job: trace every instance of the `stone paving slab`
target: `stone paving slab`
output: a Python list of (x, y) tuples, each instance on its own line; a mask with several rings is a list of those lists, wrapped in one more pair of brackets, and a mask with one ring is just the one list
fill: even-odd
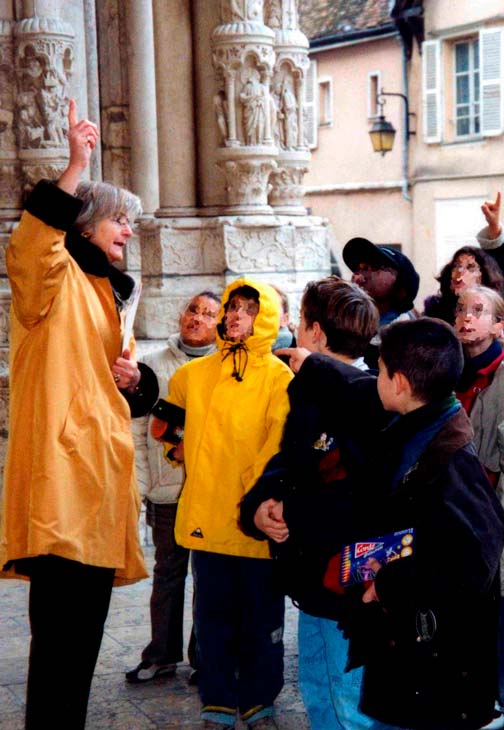
[[(187, 684), (190, 668), (187, 661), (180, 665), (174, 678), (160, 678), (144, 685), (128, 685), (124, 680), (124, 672), (140, 662), (140, 653), (150, 637), (149, 601), (152, 581), (148, 579), (131, 586), (114, 589), (110, 609), (92, 688), (86, 730), (200, 730), (199, 716), (200, 706), (197, 689)], [(23, 730), (27, 664), (29, 649), (29, 628), (27, 614), (28, 585), (25, 581), (0, 580), (0, 730)], [(280, 730), (310, 730), (297, 687), (297, 611), (288, 600), (286, 608), (285, 647), (285, 685), (277, 701), (277, 720)], [(186, 590), (186, 646), (191, 623), (192, 580), (189, 575)], [(145, 549), (149, 572), (152, 572), (153, 548), (150, 544)], [(244, 725), (238, 720), (235, 730), (244, 730)], [(68, 671), (71, 656), (65, 664)]]

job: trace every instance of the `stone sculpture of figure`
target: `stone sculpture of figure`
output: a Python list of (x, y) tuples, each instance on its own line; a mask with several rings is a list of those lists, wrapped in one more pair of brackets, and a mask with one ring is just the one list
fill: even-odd
[(291, 83), (286, 79), (283, 84), (282, 91), (281, 110), (283, 115), (284, 129), (284, 141), (286, 149), (294, 149), (297, 145), (298, 124), (297, 121), (297, 101), (292, 89)]
[(40, 113), (32, 93), (28, 92), (23, 92), (18, 95), (17, 104), (17, 113), (18, 145), (23, 149), (39, 147), (43, 138), (44, 130)]
[(217, 123), (221, 139), (221, 143), (225, 144), (225, 143), (228, 138), (228, 123), (227, 121), (228, 107), (224, 91), (221, 90), (215, 95), (213, 100)]
[(56, 69), (52, 66), (48, 65), (45, 71), (43, 81), (43, 88), (40, 89), (38, 96), (38, 101), (43, 122), (45, 129), (45, 138), (43, 146), (47, 147), (56, 146), (62, 146), (66, 144), (65, 131), (65, 120), (61, 113), (66, 83), (65, 77)]
[(266, 106), (266, 100), (263, 86), (260, 81), (258, 70), (253, 69), (250, 74), (248, 81), (245, 83), (239, 96), (243, 109), (243, 118), (244, 136), (246, 145), (257, 145), (262, 143), (264, 139), (265, 124), (267, 111)]
[(24, 91), (37, 91), (42, 87), (43, 81), (43, 71), (44, 71), (41, 60), (33, 55), (24, 60), (22, 74), (22, 87)]
[(281, 109), (281, 86), (277, 85), (272, 88), (270, 95), (271, 130), (275, 145), (279, 148), (285, 148), (284, 136), (283, 113)]
[(263, 0), (221, 0), (221, 6), (220, 10), (222, 22), (226, 23), (238, 21), (253, 20), (262, 20)]
[(264, 20), (265, 24), (272, 28), (280, 28), (282, 24), (282, 11), (281, 4), (280, 0), (265, 0), (264, 11)]

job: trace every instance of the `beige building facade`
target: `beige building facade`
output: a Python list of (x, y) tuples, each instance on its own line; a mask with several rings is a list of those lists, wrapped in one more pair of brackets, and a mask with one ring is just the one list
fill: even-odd
[(76, 98), (79, 114), (99, 123), (102, 141), (88, 174), (131, 189), (143, 199), (144, 212), (128, 250), (127, 269), (144, 284), (135, 330), (142, 347), (153, 347), (177, 328), (180, 305), (195, 292), (209, 288), (219, 292), (241, 273), (278, 284), (297, 302), (306, 282), (329, 271), (328, 232), (326, 220), (308, 215), (303, 203), (303, 181), (311, 158), (305, 131), (304, 99), (309, 43), (299, 28), (296, 0), (0, 0), (0, 448), (3, 452), (8, 425), (8, 325), (10, 293), (5, 267), (5, 246), (21, 213), (24, 195), (41, 176), (55, 180), (67, 162), (66, 119), (69, 98)]
[[(360, 29), (348, 25), (327, 41), (322, 37), (312, 37), (310, 57), (316, 66), (316, 87), (317, 139), (313, 141), (311, 169), (306, 178), (307, 204), (313, 213), (328, 216), (332, 225), (332, 246), (341, 261), (341, 247), (351, 236), (362, 235), (379, 244), (397, 244), (412, 259), (422, 279), (416, 306), (421, 310), (424, 297), (436, 291), (435, 275), (460, 245), (475, 244), (475, 234), (485, 224), (479, 206), (504, 188), (504, 10), (499, 0), (451, 2), (447, 0), (407, 0), (394, 3), (382, 2), (382, 15), (373, 17), (374, 22)], [(380, 110), (376, 103), (376, 89), (408, 96), (412, 136), (406, 137), (405, 106), (401, 97), (385, 96), (382, 112), (397, 131), (393, 150), (384, 156), (373, 151), (368, 133)], [(315, 26), (302, 17), (302, 23), (307, 32)]]

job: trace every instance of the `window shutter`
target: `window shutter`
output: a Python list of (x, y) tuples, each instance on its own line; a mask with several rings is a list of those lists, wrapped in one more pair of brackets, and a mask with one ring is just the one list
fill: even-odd
[(501, 28), (490, 28), (480, 30), (480, 58), (481, 80), (481, 130), (483, 135), (489, 136), (501, 134), (503, 130), (503, 34)]
[(442, 131), (441, 69), (441, 46), (438, 40), (426, 41), (422, 44), (422, 80), (423, 102), (423, 133), (424, 141), (428, 143), (441, 143)]
[(304, 87), (304, 101), (303, 110), (305, 137), (307, 145), (311, 149), (316, 148), (318, 143), (317, 92), (318, 92), (317, 71), (317, 60), (310, 60), (310, 64), (307, 70)]

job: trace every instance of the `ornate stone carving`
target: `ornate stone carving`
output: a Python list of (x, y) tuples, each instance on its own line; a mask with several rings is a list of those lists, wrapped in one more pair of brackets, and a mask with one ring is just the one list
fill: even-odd
[(264, 144), (266, 140), (265, 135), (269, 103), (265, 87), (261, 84), (259, 72), (255, 69), (251, 69), (248, 75), (248, 79), (243, 85), (240, 92), (239, 97), (242, 107), (243, 135), (246, 145), (249, 146)]
[(266, 25), (274, 29), (278, 29), (282, 27), (282, 0), (265, 0), (264, 7), (264, 21)]
[(26, 197), (31, 190), (38, 181), (43, 178), (54, 180), (60, 176), (66, 167), (66, 161), (56, 159), (51, 155), (52, 159), (36, 161), (36, 160), (23, 159), (22, 168), (22, 191), (23, 197)]
[(263, 22), (263, 0), (221, 0), (220, 5), (220, 14), (222, 23), (230, 23), (238, 21), (254, 21)]
[(303, 178), (308, 169), (304, 155), (300, 155), (301, 159), (296, 161), (295, 156), (292, 155), (290, 160), (284, 159), (277, 169), (272, 174), (270, 178), (271, 188), (269, 199), (270, 204), (274, 207), (277, 213), (282, 213), (291, 214), (295, 213), (304, 215), (306, 211), (302, 203), (304, 194)]
[(73, 33), (69, 26), (58, 19), (35, 17), (19, 21), (16, 30), (16, 68), (19, 92), (16, 107), (16, 112), (18, 135), (18, 144), (21, 149), (33, 149), (62, 148), (66, 147), (67, 114), (68, 106), (68, 87), (71, 79), (73, 58)]
[(18, 161), (7, 161), (0, 158), (0, 174), (0, 194), (1, 208), (8, 209), (20, 209), (22, 205), (22, 199), (20, 185), (20, 167)]
[(267, 155), (262, 155), (252, 152), (251, 154), (240, 158), (226, 159), (223, 154), (218, 164), (225, 177), (225, 186), (228, 202), (226, 212), (230, 214), (259, 213), (267, 213), (272, 212), (268, 204), (269, 176), (276, 167), (276, 162)]
[(0, 154), (7, 151), (14, 152), (16, 145), (13, 126), (14, 120), (14, 99), (15, 85), (14, 62), (12, 29), (13, 25), (10, 21), (4, 20), (0, 20)]
[(225, 231), (225, 249), (227, 268), (236, 273), (243, 273), (252, 271), (271, 272), (294, 268), (293, 230), (288, 226), (276, 228), (262, 229), (246, 229), (230, 227)]
[(274, 32), (263, 23), (263, 0), (224, 0), (220, 5), (222, 25), (217, 26), (212, 33), (213, 61), (219, 89), (214, 97), (214, 108), (220, 141), (217, 164), (224, 174), (227, 199), (226, 213), (245, 213), (272, 212), (267, 203), (269, 174), (274, 169), (277, 150), (274, 144), (277, 122), (277, 116), (270, 88), (270, 82), (275, 58), (273, 50)]
[(141, 221), (141, 242), (142, 272), (145, 277), (157, 277), (162, 272), (169, 271), (171, 275), (185, 275), (197, 273), (212, 274), (222, 273), (224, 266), (224, 258), (222, 252), (222, 235), (217, 233), (215, 229), (192, 225), (186, 228), (175, 227), (158, 219)]
[(272, 99), (276, 115), (275, 142), (279, 148), (278, 169), (272, 176), (270, 181), (272, 185), (270, 201), (276, 212), (298, 214), (305, 213), (302, 203), (303, 192), (302, 181), (310, 155), (305, 141), (303, 108), (304, 98), (304, 78), (309, 65), (308, 56), (308, 41), (298, 27), (297, 4), (294, 0), (269, 0), (265, 7), (265, 20), (275, 31), (275, 44), (276, 60), (272, 80)]
[(301, 271), (326, 272), (330, 270), (330, 260), (328, 242), (327, 225), (322, 225), (314, 226), (297, 228), (294, 238), (294, 244), (295, 266), (296, 270)]

